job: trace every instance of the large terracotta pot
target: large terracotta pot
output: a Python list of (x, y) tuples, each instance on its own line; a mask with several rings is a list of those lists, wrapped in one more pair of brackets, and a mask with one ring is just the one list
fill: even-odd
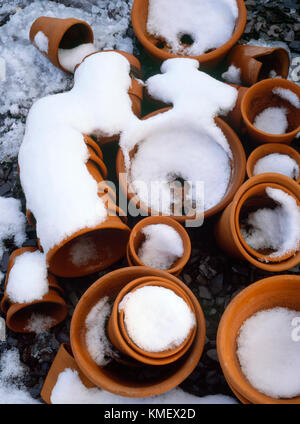
[(54, 276), (48, 273), (49, 292), (44, 295), (42, 299), (36, 300), (29, 303), (17, 303), (10, 300), (7, 294), (6, 289), (10, 273), (17, 257), (26, 252), (33, 252), (38, 250), (33, 247), (25, 247), (16, 250), (10, 255), (5, 283), (5, 291), (1, 303), (1, 309), (4, 314), (6, 314), (6, 321), (7, 327), (16, 332), (28, 333), (33, 332), (27, 328), (29, 321), (33, 313), (36, 313), (52, 319), (51, 327), (55, 326), (64, 320), (67, 316), (68, 310), (65, 300), (63, 298), (64, 292), (57, 282)]
[(61, 66), (58, 57), (58, 52), (59, 48), (69, 49), (85, 43), (93, 43), (94, 39), (93, 32), (90, 26), (84, 21), (72, 18), (62, 19), (42, 16), (35, 20), (31, 27), (29, 37), (34, 46), (38, 48), (35, 42), (35, 36), (41, 31), (48, 39), (48, 51), (44, 51), (38, 50), (43, 54), (57, 67), (66, 72), (70, 72)]
[(190, 257), (191, 253), (191, 242), (188, 234), (182, 225), (173, 219), (165, 216), (153, 216), (142, 219), (139, 223), (135, 225), (131, 232), (127, 248), (127, 259), (130, 266), (146, 266), (140, 259), (138, 255), (138, 250), (146, 238), (142, 232), (143, 228), (149, 225), (153, 225), (162, 224), (167, 225), (173, 228), (178, 233), (182, 240), (183, 244), (184, 252), (182, 256), (175, 261), (170, 269), (166, 271), (176, 276), (180, 274), (187, 263)]
[[(132, 24), (135, 34), (149, 55), (153, 58), (162, 61), (176, 57), (187, 57), (187, 56), (177, 55), (170, 53), (165, 45), (161, 48), (162, 41), (147, 33), (147, 24), (149, 0), (135, 0), (132, 7)], [(237, 0), (237, 4), (239, 9), (239, 14), (236, 22), (235, 29), (230, 40), (220, 47), (208, 53), (197, 56), (188, 56), (189, 57), (198, 60), (201, 65), (201, 68), (211, 68), (219, 63), (229, 51), (238, 41), (242, 34), (246, 25), (247, 13), (246, 7), (243, 0)]]
[[(300, 130), (300, 108), (298, 109), (289, 102), (276, 95), (273, 94), (272, 90), (277, 87), (288, 89), (295, 93), (300, 100), (300, 86), (288, 80), (278, 78), (274, 78), (261, 81), (250, 87), (242, 99), (241, 108), (243, 119), (250, 137), (254, 141), (261, 144), (264, 143), (279, 143), (290, 144)], [(268, 107), (283, 107), (288, 110), (287, 117), (289, 126), (286, 133), (284, 134), (275, 135), (264, 132), (256, 128), (253, 123), (257, 115), (259, 114)]]
[[(87, 378), (97, 386), (118, 395), (130, 397), (146, 397), (161, 394), (175, 387), (191, 374), (200, 359), (205, 342), (205, 319), (201, 308), (197, 300), (184, 283), (166, 272), (145, 267), (130, 267), (117, 270), (105, 275), (94, 283), (83, 295), (75, 309), (71, 324), (71, 343), (76, 363)], [(183, 290), (190, 299), (195, 309), (197, 325), (197, 332), (193, 344), (185, 355), (171, 364), (152, 367), (146, 365), (146, 372), (144, 380), (138, 377), (144, 371), (137, 373), (135, 368), (131, 369), (128, 365), (112, 363), (105, 367), (99, 367), (90, 356), (86, 343), (86, 329), (85, 324), (88, 313), (103, 297), (108, 296), (112, 303), (121, 290), (130, 282), (140, 277), (162, 278), (172, 282)], [(150, 372), (155, 372), (149, 380), (146, 375)]]
[[(212, 208), (204, 212), (204, 219), (216, 214), (225, 208), (227, 204), (231, 201), (234, 195), (243, 182), (245, 178), (246, 157), (245, 154), (244, 149), (237, 135), (223, 120), (216, 116), (215, 121), (218, 126), (219, 126), (226, 137), (232, 152), (233, 158), (231, 163), (232, 169), (231, 178), (226, 192), (222, 200)], [(126, 170), (125, 165), (123, 151), (119, 147), (116, 160), (116, 168), (120, 186), (123, 192), (126, 193), (128, 200), (132, 201), (136, 208), (141, 210), (145, 215), (151, 215), (151, 208), (148, 207), (140, 202), (136, 195), (130, 191), (123, 178), (120, 178), (120, 174), (126, 174)], [(171, 217), (177, 221), (183, 223), (188, 220), (200, 219), (200, 216), (192, 215), (194, 216), (180, 216), (172, 215)], [(141, 119), (148, 119), (160, 113), (164, 113), (171, 108), (164, 108), (151, 113), (143, 118)], [(129, 153), (131, 158), (135, 155), (135, 149)], [(163, 215), (157, 211), (152, 215)]]
[(230, 52), (227, 59), (228, 66), (233, 65), (241, 70), (240, 74), (241, 76), (241, 83), (246, 86), (250, 86), (260, 81), (271, 77), (270, 72), (275, 71), (277, 75), (283, 78), (287, 78), (289, 72), (290, 60), (288, 51), (280, 47), (275, 48), (249, 45), (236, 45)]
[(299, 169), (299, 175), (296, 181), (300, 184), (300, 154), (296, 150), (289, 146), (284, 144), (271, 143), (267, 143), (260, 146), (255, 149), (250, 155), (247, 161), (246, 169), (248, 177), (250, 178), (254, 176), (253, 172), (256, 164), (258, 161), (268, 155), (277, 153), (279, 154), (286, 155), (293, 159), (297, 162)]
[(253, 315), (260, 311), (277, 307), (285, 307), (294, 310), (300, 311), (300, 277), (293, 275), (280, 275), (264, 279), (252, 284), (237, 295), (230, 303), (226, 309), (221, 319), (218, 330), (217, 339), (217, 348), (219, 360), (225, 377), (228, 383), (236, 395), (243, 403), (264, 404), (300, 404), (300, 396), (289, 399), (276, 399), (263, 394), (254, 388), (247, 380), (241, 369), (237, 355), (237, 338), (241, 327), (244, 322)]
[(289, 254), (284, 257), (278, 258), (270, 258), (270, 252), (254, 252), (245, 242), (241, 235), (240, 226), (240, 220), (241, 216), (260, 208), (271, 206), (270, 199), (263, 194), (266, 187), (270, 187), (279, 188), (295, 198), (299, 206), (300, 204), (300, 187), (294, 180), (280, 174), (272, 173), (264, 173), (251, 178), (240, 187), (233, 200), (225, 209), (215, 227), (215, 233), (216, 241), (223, 250), (231, 256), (248, 261), (257, 267), (264, 270), (272, 272), (278, 272), (285, 271), (299, 264), (300, 260), (300, 250)]

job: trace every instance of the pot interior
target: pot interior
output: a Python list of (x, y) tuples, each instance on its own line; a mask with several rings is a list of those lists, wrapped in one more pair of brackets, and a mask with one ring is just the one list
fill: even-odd
[(256, 57), (256, 60), (262, 63), (262, 66), (259, 73), (258, 80), (259, 81), (270, 78), (271, 71), (275, 71), (276, 75), (281, 76), (285, 78), (287, 75), (289, 64), (287, 58), (287, 54), (284, 50), (278, 49), (280, 50), (276, 50), (269, 54), (258, 57)]
[(60, 40), (59, 48), (62, 49), (71, 49), (83, 44), (92, 42), (91, 32), (89, 28), (89, 27), (82, 23), (77, 23), (73, 25), (65, 32), (65, 33), (61, 41)]

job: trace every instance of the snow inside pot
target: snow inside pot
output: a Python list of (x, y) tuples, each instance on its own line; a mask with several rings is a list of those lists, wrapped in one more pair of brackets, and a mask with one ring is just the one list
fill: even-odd
[[(199, 303), (187, 286), (175, 277), (161, 270), (138, 266), (119, 269), (105, 275), (98, 280), (88, 289), (80, 300), (75, 309), (71, 324), (71, 345), (77, 365), (87, 378), (97, 386), (116, 394), (129, 397), (144, 397), (153, 396), (170, 390), (182, 382), (195, 368), (201, 356), (205, 341), (205, 320)], [(156, 366), (139, 363), (139, 372), (137, 372), (137, 362), (118, 352), (118, 359), (115, 352), (111, 353), (111, 346), (106, 343), (108, 339), (105, 330), (112, 306), (121, 290), (133, 281), (145, 277), (150, 281), (161, 280), (166, 280), (178, 288), (190, 301), (195, 312), (196, 326), (196, 332), (194, 340), (184, 355), (173, 362), (165, 365)]]
[(299, 369), (300, 345), (297, 339), (297, 326), (300, 310), (300, 302), (299, 289), (300, 277), (293, 275), (279, 275), (274, 277), (266, 278), (251, 285), (238, 294), (231, 302), (223, 315), (218, 329), (217, 342), (218, 357), (227, 382), (240, 397), (244, 398), (244, 403), (263, 404), (300, 404)]
[[(219, 63), (226, 54), (237, 42), (241, 36), (245, 27), (247, 11), (243, 0), (218, 1), (218, 6), (208, 0), (178, 0), (170, 2), (166, 0), (135, 0), (132, 9), (132, 23), (135, 34), (149, 55), (160, 60), (164, 60), (178, 56), (187, 56), (195, 58), (203, 65), (211, 67)], [(214, 32), (210, 31), (213, 26)]]
[(127, 258), (130, 265), (134, 265), (147, 266), (155, 268), (163, 269), (174, 275), (179, 275), (189, 259), (191, 251), (191, 243), (188, 235), (186, 231), (181, 225), (171, 218), (162, 216), (154, 216), (145, 218), (138, 223), (132, 230), (130, 236), (127, 248)]
[(11, 255), (9, 261), (6, 279), (4, 296), (1, 303), (1, 309), (6, 315), (6, 324), (12, 331), (27, 333), (44, 331), (58, 324), (66, 318), (68, 310), (65, 302), (63, 298), (63, 291), (57, 283), (55, 278), (47, 272), (44, 255), (35, 248), (31, 247), (16, 249)]
[(241, 107), (243, 119), (247, 128), (250, 137), (255, 141), (259, 143), (282, 143), (289, 144), (295, 137), (300, 130), (300, 87), (296, 84), (288, 80), (276, 78), (261, 81), (249, 88), (242, 101)]
[(132, 281), (122, 289), (116, 298), (108, 324), (108, 334), (111, 341), (119, 350), (137, 361), (150, 365), (160, 366), (175, 362), (187, 352), (192, 344), (196, 333), (195, 310), (189, 298), (181, 288), (166, 279), (160, 278), (143, 277)]
[(265, 79), (278, 77), (283, 78), (287, 78), (289, 72), (290, 60), (288, 51), (281, 47), (267, 47), (251, 45), (236, 45), (230, 52), (228, 56), (227, 61), (229, 68), (225, 76), (228, 82), (250, 86), (260, 81)]
[(271, 172), (279, 173), (287, 176), (300, 183), (300, 155), (296, 150), (287, 145), (274, 143), (261, 145), (252, 152), (247, 161), (247, 173), (249, 178), (262, 173)]
[(237, 192), (232, 202), (225, 210), (217, 223), (215, 233), (217, 241), (221, 248), (231, 255), (243, 259), (247, 260), (259, 268), (273, 272), (287, 270), (298, 264), (300, 260), (300, 251), (299, 247), (300, 239), (300, 187), (296, 182), (289, 178), (280, 174), (266, 173), (250, 178)]
[(81, 62), (84, 57), (91, 53), (97, 51), (93, 43), (94, 38), (92, 29), (86, 22), (72, 18), (63, 19), (47, 17), (39, 17), (32, 25), (30, 31), (30, 40), (41, 53), (48, 57), (51, 62), (56, 66), (66, 72), (73, 73), (76, 65)]

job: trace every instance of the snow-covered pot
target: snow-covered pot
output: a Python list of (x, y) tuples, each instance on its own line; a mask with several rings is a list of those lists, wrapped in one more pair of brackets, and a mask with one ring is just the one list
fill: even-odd
[[(200, 359), (205, 343), (205, 321), (203, 313), (198, 301), (185, 284), (175, 277), (163, 271), (146, 267), (129, 267), (116, 270), (105, 275), (95, 282), (85, 293), (76, 306), (72, 319), (70, 332), (72, 349), (77, 365), (87, 378), (97, 386), (118, 395), (130, 397), (147, 397), (157, 395), (168, 391), (177, 386), (191, 374)], [(156, 373), (151, 376), (151, 380), (145, 378), (142, 382), (137, 372), (129, 372), (128, 365), (112, 362), (106, 367), (98, 366), (89, 353), (86, 341), (86, 318), (93, 307), (103, 298), (107, 296), (112, 303), (120, 292), (130, 282), (141, 277), (162, 278), (172, 282), (183, 290), (190, 299), (195, 310), (197, 330), (194, 342), (186, 354), (177, 361), (165, 366), (155, 367)], [(148, 370), (150, 365), (145, 365)]]
[(224, 118), (234, 130), (238, 132), (238, 133), (243, 132), (245, 126), (244, 125), (241, 109), (241, 106), (242, 100), (246, 93), (248, 89), (247, 87), (239, 86), (240, 85), (229, 84), (234, 87), (238, 90), (238, 95), (236, 103), (234, 109), (230, 112)]
[[(300, 248), (294, 251), (290, 251), (280, 256), (275, 257), (271, 256), (272, 250), (268, 249), (264, 251), (256, 251), (249, 246), (244, 239), (241, 232), (241, 220), (250, 213), (265, 208), (273, 209), (276, 203), (265, 194), (266, 187), (278, 189), (292, 197), (300, 207), (300, 186), (292, 179), (283, 175), (274, 173), (264, 173), (251, 178), (243, 184), (237, 192), (232, 202), (226, 207), (218, 221), (215, 228), (215, 235), (218, 245), (227, 253), (231, 256), (241, 259), (246, 260), (261, 269), (272, 272), (280, 272), (285, 271), (295, 266), (300, 263)], [(274, 227), (274, 233), (279, 230)]]
[(250, 155), (247, 161), (246, 169), (248, 177), (249, 178), (253, 177), (256, 164), (260, 159), (264, 158), (269, 155), (276, 154), (284, 155), (288, 156), (295, 161), (298, 165), (299, 170), (299, 174), (297, 178), (293, 178), (300, 184), (300, 154), (293, 148), (287, 145), (283, 144), (272, 143), (268, 144), (264, 144), (256, 148)]
[(134, 227), (131, 232), (127, 248), (127, 259), (130, 266), (146, 266), (141, 260), (138, 255), (138, 251), (145, 239), (145, 236), (142, 231), (145, 226), (151, 225), (162, 224), (167, 225), (171, 227), (178, 233), (182, 240), (184, 252), (182, 256), (175, 261), (170, 268), (165, 271), (176, 276), (180, 274), (187, 263), (190, 257), (191, 253), (191, 242), (189, 236), (187, 232), (182, 225), (173, 219), (165, 216), (153, 216), (151, 217), (147, 217), (143, 219), (138, 223)]
[(150, 365), (160, 366), (175, 362), (183, 356), (188, 351), (192, 344), (196, 334), (197, 326), (193, 327), (184, 341), (177, 347), (159, 352), (149, 352), (137, 346), (131, 339), (127, 332), (124, 320), (124, 310), (119, 310), (120, 304), (126, 295), (144, 287), (151, 286), (162, 287), (171, 290), (185, 301), (191, 311), (195, 314), (195, 309), (187, 293), (179, 287), (175, 283), (163, 278), (149, 276), (139, 278), (132, 281), (123, 288), (118, 295), (115, 300), (111, 315), (109, 320), (107, 329), (109, 338), (115, 347), (126, 355), (131, 357), (135, 360)]
[[(297, 103), (300, 102), (300, 89), (299, 85), (285, 79), (273, 78), (258, 82), (248, 89), (242, 100), (241, 106), (242, 116), (249, 135), (252, 140), (260, 144), (267, 143), (279, 143), (290, 144), (300, 130), (300, 106), (293, 104), (288, 100), (274, 93), (274, 90), (289, 90), (298, 99)], [(285, 132), (280, 134), (276, 134), (259, 130), (254, 124), (256, 118), (269, 108), (282, 109), (286, 109), (287, 128)], [(276, 125), (277, 123), (273, 112), (273, 120), (271, 125)], [(270, 118), (272, 119), (272, 113)]]
[[(246, 158), (244, 149), (237, 135), (228, 124), (218, 117), (215, 118), (216, 125), (220, 127), (226, 138), (232, 152), (231, 167), (231, 175), (227, 190), (222, 200), (218, 204), (204, 212), (204, 219), (214, 215), (221, 211), (230, 203), (234, 196), (234, 195), (245, 179), (246, 167)], [(136, 194), (131, 191), (123, 178), (120, 178), (120, 174), (126, 175), (126, 170), (123, 152), (119, 147), (116, 160), (116, 169), (119, 179), (119, 183), (122, 190), (126, 194), (128, 198), (137, 208), (141, 210), (147, 215), (163, 215), (155, 211), (154, 214), (151, 208), (147, 208), (137, 197)], [(197, 219), (197, 216), (171, 215), (172, 218), (179, 222), (184, 223), (187, 219), (190, 220)], [(141, 119), (148, 119), (160, 113), (164, 113), (171, 108), (165, 108), (154, 111)], [(133, 158), (135, 153), (135, 148), (130, 153), (130, 157)]]
[(59, 59), (59, 49), (70, 49), (82, 44), (93, 43), (94, 38), (92, 29), (86, 22), (73, 18), (62, 19), (42, 16), (35, 20), (30, 29), (30, 39), (34, 46), (43, 54), (48, 57), (51, 62), (57, 67), (66, 72), (70, 72), (70, 71), (61, 66)]
[(300, 277), (293, 275), (279, 275), (264, 279), (252, 284), (237, 295), (230, 303), (227, 307), (221, 319), (218, 330), (217, 337), (217, 350), (219, 359), (225, 378), (232, 389), (237, 396), (243, 403), (264, 404), (300, 404), (300, 396), (292, 398), (273, 398), (262, 393), (252, 386), (242, 371), (237, 354), (237, 338), (241, 327), (243, 323), (257, 312), (278, 307), (283, 307), (300, 312), (300, 293), (299, 289)]
[(62, 343), (60, 347), (49, 370), (42, 389), (41, 392), (41, 397), (47, 404), (51, 404), (51, 399), (52, 391), (56, 383), (59, 376), (64, 370), (69, 369), (77, 372), (82, 383), (86, 388), (92, 388), (96, 386), (89, 381), (81, 371), (77, 365), (74, 358), (70, 344), (66, 343)]
[(33, 301), (29, 303), (20, 303), (12, 302), (7, 294), (6, 289), (10, 273), (17, 257), (26, 252), (34, 252), (38, 250), (34, 247), (25, 247), (16, 250), (12, 253), (9, 259), (7, 274), (6, 275), (4, 295), (1, 304), (1, 309), (4, 314), (6, 314), (6, 321), (7, 327), (16, 332), (29, 333), (33, 331), (27, 327), (32, 314), (39, 314), (39, 315), (51, 318), (51, 323), (49, 323), (49, 327), (54, 327), (66, 318), (68, 310), (65, 300), (63, 298), (64, 292), (57, 282), (54, 276), (49, 273), (48, 276), (49, 291), (41, 299)]
[[(132, 7), (132, 24), (135, 34), (151, 58), (161, 61), (176, 57), (189, 57), (198, 60), (201, 65), (201, 68), (211, 68), (217, 65), (223, 59), (233, 46), (237, 43), (243, 32), (246, 24), (247, 12), (245, 4), (243, 0), (237, 0), (238, 11), (238, 15), (231, 38), (224, 44), (220, 47), (206, 53), (196, 56), (185, 56), (178, 54), (174, 54), (169, 51), (168, 46), (165, 41), (149, 34), (147, 30), (147, 25), (149, 4), (149, 0), (135, 0)], [(182, 45), (186, 46), (184, 39), (184, 34), (182, 34)], [(190, 38), (189, 34), (186, 34), (188, 39)], [(189, 46), (190, 41), (186, 42)]]
[(290, 62), (289, 53), (284, 48), (278, 47), (273, 48), (271, 47), (267, 47), (247, 45), (236, 45), (230, 52), (227, 59), (228, 66), (232, 65), (241, 70), (240, 73), (241, 83), (246, 86), (250, 86), (261, 80), (278, 76), (282, 78), (287, 78), (289, 71)]

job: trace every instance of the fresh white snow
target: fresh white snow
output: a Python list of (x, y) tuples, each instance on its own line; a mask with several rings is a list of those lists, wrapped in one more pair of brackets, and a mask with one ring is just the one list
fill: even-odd
[(227, 71), (222, 74), (222, 78), (227, 82), (232, 84), (236, 84), (238, 85), (242, 84), (241, 77), (241, 69), (233, 65), (230, 65)]
[[(177, 54), (184, 54), (194, 56), (203, 54), (209, 50), (220, 47), (230, 39), (233, 33), (236, 20), (238, 16), (238, 9), (236, 0), (218, 0), (217, 6), (210, 0), (171, 0), (149, 0), (149, 4), (147, 26), (147, 32), (165, 40), (171, 52)], [(186, 46), (181, 41), (182, 35), (189, 35), (193, 41), (192, 45)]]
[(84, 58), (88, 55), (97, 51), (97, 50), (93, 43), (85, 43), (71, 49), (58, 49), (58, 56), (59, 62), (62, 67), (70, 72), (74, 72), (75, 66), (81, 63)]
[(274, 94), (280, 97), (285, 100), (286, 100), (293, 106), (298, 109), (300, 108), (300, 100), (297, 94), (292, 91), (291, 90), (280, 87), (276, 87), (272, 90), (273, 94)]
[(265, 109), (260, 113), (256, 116), (253, 125), (259, 130), (270, 134), (277, 135), (286, 133), (288, 126), (287, 113), (287, 109), (282, 107), (269, 107)]
[(2, 257), (5, 249), (4, 241), (9, 239), (13, 239), (16, 246), (21, 247), (26, 240), (25, 227), (26, 219), (24, 215), (21, 211), (21, 204), (20, 200), (12, 198), (5, 198), (0, 196), (0, 261)]
[(179, 388), (174, 389), (164, 394), (153, 397), (143, 398), (131, 398), (119, 396), (97, 388), (86, 388), (81, 381), (77, 372), (67, 368), (59, 375), (56, 384), (52, 390), (51, 399), (52, 404), (131, 404), (151, 404), (155, 405), (166, 404), (237, 404), (236, 400), (230, 397), (222, 395), (215, 395), (203, 397), (198, 397), (185, 392)]
[(24, 328), (27, 330), (33, 332), (37, 334), (42, 333), (50, 329), (54, 323), (54, 319), (49, 316), (44, 315), (36, 313), (32, 313), (31, 317), (28, 320), (27, 326)]
[(46, 35), (41, 31), (40, 31), (38, 32), (37, 32), (34, 38), (34, 42), (39, 50), (43, 52), (48, 53), (48, 47), (49, 41)]
[(261, 392), (274, 398), (291, 398), (300, 395), (300, 342), (293, 341), (292, 334), (292, 322), (294, 318), (299, 317), (300, 313), (283, 307), (278, 307), (261, 311), (255, 314), (245, 321), (241, 327), (237, 341), (237, 353), (241, 366), (242, 370), (252, 386)]
[(97, 246), (94, 241), (89, 235), (82, 236), (73, 243), (70, 249), (70, 258), (73, 264), (74, 265), (79, 268), (88, 264), (92, 261), (98, 259), (100, 260), (99, 254), (97, 248)]
[(163, 287), (155, 286), (145, 286), (127, 294), (120, 303), (119, 307), (119, 311), (124, 310), (124, 323), (129, 336), (134, 343), (143, 350), (150, 352), (160, 352), (180, 346), (187, 337), (190, 331), (196, 325), (195, 316), (185, 301), (171, 290)]
[(145, 240), (141, 245), (137, 253), (140, 260), (147, 266), (164, 270), (170, 269), (176, 260), (182, 256), (184, 252), (183, 243), (181, 237), (177, 231), (169, 225), (163, 224), (154, 224), (146, 226), (142, 229), (142, 233), (146, 236)]
[(267, 208), (259, 209), (249, 214), (241, 229), (241, 233), (247, 244), (255, 250), (266, 249), (271, 249), (275, 251), (268, 256), (275, 258), (279, 257), (299, 249), (300, 237), (300, 209), (294, 197), (279, 189), (268, 187), (266, 191), (267, 196), (275, 201), (278, 205), (273, 209)]
[(7, 294), (12, 302), (22, 303), (33, 302), (31, 301), (42, 299), (49, 289), (47, 275), (47, 269), (45, 259), (45, 255), (39, 251), (32, 252), (26, 252), (16, 257), (15, 262), (10, 272), (6, 289)]
[(299, 176), (299, 167), (297, 163), (293, 158), (286, 154), (273, 153), (265, 156), (259, 159), (256, 163), (253, 170), (253, 175), (257, 175), (262, 173), (271, 172), (279, 173), (287, 176), (293, 179), (297, 180)]

